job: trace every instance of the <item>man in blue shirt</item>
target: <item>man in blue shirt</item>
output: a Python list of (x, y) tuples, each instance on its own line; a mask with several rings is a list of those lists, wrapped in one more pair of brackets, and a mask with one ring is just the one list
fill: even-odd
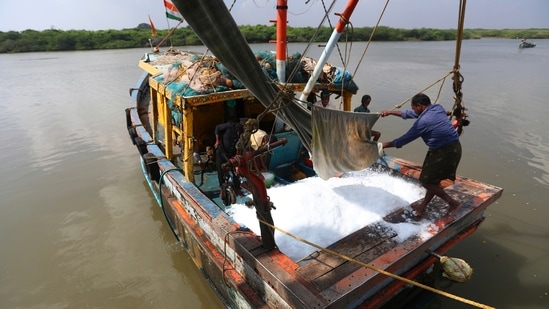
[(390, 115), (399, 116), (404, 119), (412, 118), (417, 119), (409, 130), (402, 136), (392, 141), (383, 143), (383, 148), (387, 148), (394, 147), (399, 148), (421, 137), (429, 149), (424, 160), (421, 173), (419, 179), (423, 187), (427, 190), (424, 198), (419, 205), (411, 205), (418, 217), (423, 217), (425, 208), (435, 195), (446, 201), (449, 205), (449, 210), (448, 215), (452, 215), (461, 207), (461, 203), (448, 195), (440, 185), (440, 182), (445, 179), (455, 180), (457, 168), (460, 161), (462, 152), (458, 134), (452, 126), (446, 112), (442, 106), (438, 104), (431, 104), (429, 97), (423, 93), (419, 93), (412, 98), (411, 103), (412, 110), (399, 111), (391, 110), (389, 111), (385, 110), (380, 113), (382, 117)]

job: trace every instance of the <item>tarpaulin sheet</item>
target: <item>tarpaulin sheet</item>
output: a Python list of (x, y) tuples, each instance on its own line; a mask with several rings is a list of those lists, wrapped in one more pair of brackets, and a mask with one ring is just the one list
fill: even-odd
[(379, 114), (375, 113), (359, 113), (340, 111), (313, 106), (312, 113), (312, 128), (313, 132), (312, 149), (312, 157), (314, 169), (321, 178), (326, 179), (334, 176), (339, 173), (344, 172), (361, 170), (370, 166), (377, 161), (382, 151), (381, 143), (371, 141), (371, 128), (379, 118)]
[[(313, 156), (314, 169), (321, 178), (329, 178), (336, 172), (341, 172), (363, 169), (377, 160), (378, 152), (377, 144), (369, 141), (370, 129), (380, 115), (374, 114), (366, 114), (324, 110), (316, 113), (319, 118), (313, 120), (311, 111), (291, 97), (284, 97), (280, 100), (279, 88), (264, 72), (223, 1), (219, 0), (173, 0), (176, 6), (190, 26), (200, 39), (208, 48), (238, 80), (244, 84), (265, 107), (269, 107), (274, 101), (282, 101), (281, 107), (274, 114), (296, 131), (303, 145)], [(310, 145), (314, 137), (314, 146)]]

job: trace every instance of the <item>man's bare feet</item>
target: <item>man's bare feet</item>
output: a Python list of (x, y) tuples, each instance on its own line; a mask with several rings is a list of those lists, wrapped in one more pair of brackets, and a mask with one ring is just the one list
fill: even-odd
[(425, 206), (423, 205), (421, 201), (416, 201), (410, 205), (412, 209), (415, 213), (415, 217), (419, 219), (423, 218), (425, 214), (424, 215), (424, 210)]
[(462, 204), (460, 202), (456, 201), (449, 203), (449, 207), (448, 211), (447, 216), (452, 216), (461, 208)]

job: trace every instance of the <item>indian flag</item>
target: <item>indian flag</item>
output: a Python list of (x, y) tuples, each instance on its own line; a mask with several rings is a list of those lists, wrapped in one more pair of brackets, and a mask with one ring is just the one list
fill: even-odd
[(179, 12), (175, 5), (169, 0), (164, 0), (164, 4), (166, 9), (166, 14), (167, 18), (176, 20), (181, 21), (182, 21), (182, 16)]

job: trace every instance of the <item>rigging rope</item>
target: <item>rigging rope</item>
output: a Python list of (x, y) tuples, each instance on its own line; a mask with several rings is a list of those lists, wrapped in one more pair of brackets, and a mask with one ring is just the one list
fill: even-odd
[[(447, 77), (453, 74), (452, 78), (453, 82), (454, 102), (452, 110), (449, 114), (449, 118), (456, 117), (452, 124), (456, 129), (460, 136), (463, 132), (463, 126), (467, 126), (470, 123), (465, 112), (466, 109), (463, 103), (463, 98), (462, 85), (464, 78), (460, 71), (460, 64), (461, 48), (463, 37), (463, 32), (465, 16), (466, 0), (460, 0), (456, 41), (455, 59), (453, 69), (441, 78), (419, 91), (423, 92), (441, 81), (437, 96), (434, 100), (435, 104), (438, 100), (442, 91), (442, 88)], [(373, 30), (363, 52), (355, 71), (352, 76), (354, 78), (372, 40), (375, 32), (388, 5), (390, 0), (387, 1)], [(405, 100), (394, 106), (393, 110), (401, 108), (404, 104), (410, 100), (413, 96), (410, 96)]]
[[(292, 90), (288, 88), (288, 84), (294, 77), (299, 71), (299, 67), (297, 64), (290, 73), (288, 77), (284, 83), (277, 83), (278, 88), (281, 90), (277, 92), (275, 97), (266, 108), (263, 112), (259, 114), (256, 118), (259, 122), (267, 113), (274, 112), (284, 109), (289, 105), (292, 104), (292, 100), (296, 100), (299, 101), (294, 95)], [(302, 63), (309, 50), (313, 43), (316, 39), (320, 32), (322, 24), (323, 24), (327, 18), (329, 23), (328, 14), (333, 8), (336, 2), (337, 1), (333, 1), (327, 9), (323, 0), (322, 2), (325, 13), (315, 32), (314, 32), (301, 55), (301, 56), (297, 63)], [(274, 132), (274, 123), (271, 131)], [(307, 102), (300, 102), (303, 104), (307, 104)]]
[(374, 28), (373, 28), (367, 43), (366, 45), (359, 61), (352, 76), (353, 80), (358, 70), (358, 69), (364, 58), (368, 48), (379, 25), (390, 0), (387, 0), (383, 9)]
[[(339, 44), (336, 44), (335, 46), (338, 52), (339, 57), (343, 67), (343, 72), (347, 71), (347, 65), (350, 55), (350, 51), (352, 47), (352, 39), (351, 41), (351, 45), (348, 49), (349, 52), (342, 53)], [(346, 40), (347, 44), (345, 46), (346, 51), (349, 44), (348, 35), (346, 31), (346, 35), (347, 39)], [(334, 28), (329, 19), (328, 20), (329, 26), (333, 32)], [(351, 24), (351, 29), (352, 28), (352, 24), (350, 22), (349, 20), (344, 20), (346, 25), (347, 25)], [(341, 14), (336, 14), (338, 13), (334, 14), (337, 15), (340, 19), (344, 19), (344, 16)], [(343, 93), (344, 89), (344, 83), (342, 83), (341, 86), (341, 93)], [(325, 10), (326, 10), (324, 3), (324, 0), (322, 0), (323, 6)], [(343, 102), (343, 97), (340, 103), (340, 107)], [(332, 1), (332, 7), (334, 3), (335, 4), (336, 1)], [(325, 11), (326, 16), (329, 13), (327, 12), (329, 11)], [(344, 53), (346, 56), (345, 58), (343, 55)], [(351, 30), (352, 34), (353, 30)]]
[(459, 9), (458, 18), (458, 28), (456, 40), (456, 46), (455, 61), (453, 71), (453, 90), (455, 94), (454, 99), (454, 105), (451, 112), (450, 117), (455, 117), (455, 125), (459, 135), (463, 134), (463, 126), (467, 126), (470, 122), (466, 119), (467, 117), (466, 110), (462, 100), (463, 96), (461, 88), (464, 79), (459, 70), (460, 68), (460, 62), (461, 46), (463, 38), (463, 31), (465, 15), (466, 0), (461, 0)]
[(156, 45), (154, 50), (156, 51), (154, 52), (158, 51), (158, 48), (172, 35), (179, 25), (181, 25), (184, 21), (184, 19), (181, 19), (176, 26), (169, 30), (169, 31), (163, 39), (157, 44)]
[[(451, 71), (447, 73), (442, 77), (436, 81), (427, 86), (421, 90), (419, 91), (422, 92), (432, 87), (438, 83), (442, 81), (441, 87), (439, 89), (436, 100), (434, 100), (435, 103), (438, 99), (441, 91), (441, 89), (444, 83), (445, 79), (453, 73), (453, 71)], [(400, 103), (394, 106), (393, 110), (400, 109), (406, 102), (410, 101), (413, 96), (414, 95), (412, 95)]]

